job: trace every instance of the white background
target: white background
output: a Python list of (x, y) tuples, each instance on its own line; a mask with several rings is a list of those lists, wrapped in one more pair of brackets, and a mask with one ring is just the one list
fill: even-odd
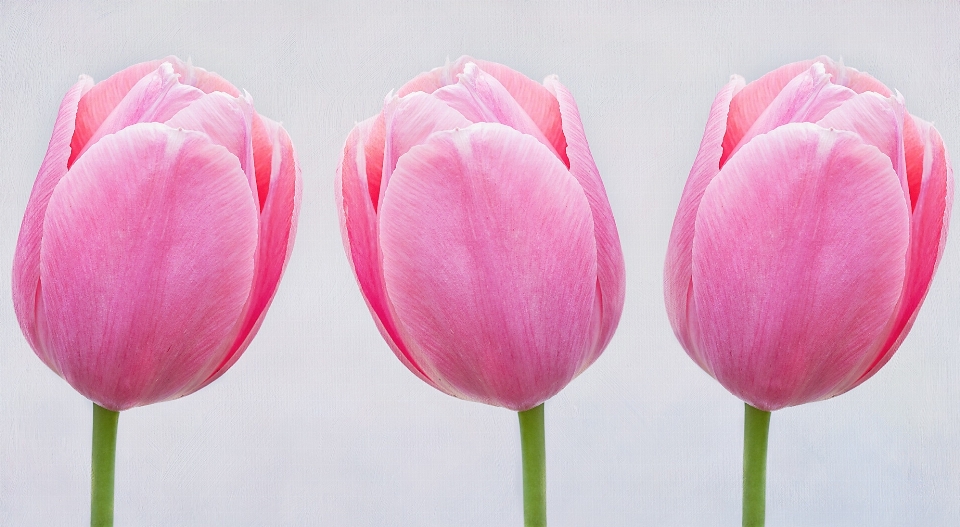
[[(904, 94), (910, 112), (935, 123), (955, 159), (960, 159), (960, 3), (938, 2), (827, 1), (461, 2), (434, 0), (387, 2), (14, 2), (2, 0), (0, 12), (0, 525), (84, 525), (88, 520), (91, 404), (38, 361), (22, 337), (10, 301), (9, 272), (21, 218), (63, 94), (83, 72), (98, 81), (133, 63), (177, 54), (251, 92), (259, 113), (282, 122), (294, 141), (303, 170), (304, 194), (297, 245), (269, 316), (246, 354), (222, 379), (188, 398), (126, 411), (120, 417), (116, 490), (117, 526), (296, 525), (353, 526), (518, 526), (523, 523), (517, 417), (511, 411), (452, 399), (414, 378), (387, 349), (366, 309), (342, 251), (332, 184), (343, 141), (354, 123), (378, 112), (384, 95), (415, 75), (464, 54), (500, 62), (539, 80), (555, 72), (575, 96), (620, 229), (627, 267), (627, 300), (618, 332), (602, 359), (546, 404), (549, 520), (552, 526), (730, 526), (739, 524), (743, 404), (695, 366), (678, 345), (667, 322), (662, 301), (662, 266), (670, 227), (713, 97), (733, 72), (752, 80), (782, 64), (826, 54), (871, 74)], [(960, 524), (960, 235), (954, 233), (914, 329), (894, 359), (872, 380), (840, 398), (775, 412), (770, 431), (768, 514), (769, 526), (954, 526)]]

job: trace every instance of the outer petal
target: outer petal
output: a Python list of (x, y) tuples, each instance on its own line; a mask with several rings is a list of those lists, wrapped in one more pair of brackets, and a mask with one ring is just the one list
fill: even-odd
[(923, 176), (916, 205), (911, 220), (911, 236), (909, 264), (901, 298), (890, 335), (878, 354), (869, 362), (862, 375), (856, 377), (851, 385), (843, 387), (837, 394), (853, 388), (872, 376), (891, 358), (911, 328), (929, 287), (944, 250), (952, 205), (953, 191), (953, 180), (952, 169), (940, 135), (931, 124), (914, 117), (907, 116), (914, 121), (924, 140)]
[(446, 104), (434, 95), (421, 92), (416, 92), (401, 98), (394, 98), (386, 104), (383, 113), (386, 124), (385, 142), (383, 147), (384, 157), (382, 164), (383, 174), (380, 186), (380, 194), (376, 202), (382, 201), (383, 195), (398, 159), (412, 147), (423, 142), (434, 132), (468, 127), (472, 123), (456, 110)]
[(402, 337), (387, 298), (381, 266), (377, 217), (365, 178), (367, 155), (361, 140), (375, 124), (375, 117), (357, 125), (347, 138), (335, 183), (335, 189), (344, 248), (364, 298), (381, 334), (400, 361), (412, 372), (425, 382), (438, 389), (446, 391), (434, 382), (414, 359)]
[(728, 159), (753, 138), (788, 123), (799, 122), (816, 122), (847, 100), (855, 96), (855, 92), (845, 87), (833, 84), (822, 63), (816, 62), (805, 72), (798, 75), (787, 84), (755, 121), (732, 150), (724, 149), (724, 156), (720, 161), (721, 168)]
[(701, 343), (709, 368), (720, 383), (743, 400), (763, 410), (773, 410), (826, 397), (885, 340), (904, 279), (909, 237), (909, 213), (900, 184), (886, 156), (851, 133), (830, 131), (809, 123), (786, 125), (751, 141), (724, 167), (705, 192), (697, 217), (693, 253), (694, 300), (700, 317)]
[(70, 88), (62, 101), (50, 141), (27, 205), (20, 231), (13, 263), (12, 278), (12, 293), (15, 311), (22, 330), (30, 345), (41, 359), (51, 368), (58, 371), (50, 354), (40, 341), (37, 329), (37, 316), (42, 314), (37, 311), (37, 301), (40, 276), (40, 250), (43, 231), (43, 221), (51, 195), (63, 176), (67, 173), (67, 163), (71, 153), (70, 141), (74, 133), (78, 105), (83, 95), (91, 89), (93, 82), (88, 76), (81, 76), (77, 83)]
[(96, 143), (75, 165), (53, 193), (46, 215), (41, 250), (42, 294), (49, 326), (49, 345), (62, 374), (78, 391), (107, 409), (120, 410), (169, 398), (199, 374), (210, 371), (230, 343), (253, 278), (256, 238), (256, 207), (236, 157), (201, 134), (174, 130), (161, 124), (148, 123), (131, 126)]
[(427, 142), (410, 150), (398, 163), (380, 210), (380, 229), (385, 283), (398, 319), (417, 346), (416, 357), (435, 369), (440, 381), (454, 386), (458, 396), (516, 410), (530, 409), (556, 393), (574, 377), (592, 345), (590, 323), (595, 300), (597, 264), (595, 234), (590, 206), (582, 189), (558, 159), (536, 139), (501, 125), (482, 123), (460, 130), (435, 134)]
[(584, 370), (598, 358), (613, 336), (621, 315), (625, 296), (625, 266), (618, 231), (602, 180), (589, 148), (577, 105), (568, 89), (555, 76), (547, 79), (544, 84), (556, 97), (559, 103), (567, 147), (566, 153), (569, 160), (570, 172), (582, 186), (590, 205), (594, 223), (597, 248), (597, 299), (600, 304), (594, 315), (598, 317), (598, 334), (594, 348), (581, 366), (580, 371)]
[(179, 82), (179, 75), (175, 73), (170, 63), (163, 63), (156, 71), (141, 78), (130, 90), (107, 117), (85, 145), (72, 159), (72, 163), (101, 138), (136, 123), (145, 122), (164, 122), (204, 95), (202, 91)]
[(720, 159), (723, 151), (722, 146), (731, 101), (744, 86), (743, 77), (733, 76), (728, 84), (718, 93), (712, 106), (698, 154), (685, 185), (668, 244), (664, 273), (664, 294), (667, 313), (676, 336), (691, 358), (703, 368), (709, 370), (701, 351), (697, 346), (696, 314), (690, 310), (696, 307), (690, 302), (692, 291), (692, 255), (696, 216), (704, 191), (720, 170)]
[(293, 248), (296, 232), (302, 192), (302, 181), (300, 168), (290, 138), (284, 129), (277, 123), (265, 118), (261, 118), (274, 137), (273, 163), (270, 185), (260, 217), (259, 234), (255, 275), (252, 288), (235, 341), (214, 372), (199, 386), (181, 394), (185, 395), (216, 380), (239, 359), (256, 334), (274, 297)]
[(534, 137), (550, 149), (555, 155), (559, 155), (554, 147), (520, 105), (496, 78), (484, 72), (472, 62), (465, 65), (463, 72), (458, 75), (458, 82), (437, 90), (432, 94), (473, 122), (499, 123)]

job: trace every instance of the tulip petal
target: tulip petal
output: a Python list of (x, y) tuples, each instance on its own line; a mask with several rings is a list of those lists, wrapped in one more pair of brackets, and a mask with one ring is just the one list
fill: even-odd
[(235, 156), (200, 133), (175, 130), (156, 122), (130, 126), (97, 142), (78, 160), (54, 191), (45, 217), (40, 269), (43, 299), (49, 326), (49, 343), (61, 373), (79, 392), (105, 408), (119, 410), (167, 399), (199, 375), (207, 375), (229, 345), (251, 287), (257, 238), (256, 204)]
[(613, 336), (622, 312), (625, 295), (625, 266), (618, 232), (606, 191), (588, 145), (577, 105), (569, 90), (554, 76), (545, 80), (545, 86), (558, 99), (563, 125), (563, 133), (566, 138), (570, 172), (582, 186), (591, 208), (595, 230), (597, 250), (597, 296), (601, 304), (596, 316), (600, 316), (598, 337), (595, 346), (580, 368), (582, 372), (598, 358)]
[(553, 153), (559, 157), (556, 149), (513, 97), (496, 78), (482, 71), (476, 64), (471, 62), (465, 65), (463, 72), (458, 75), (458, 82), (435, 91), (433, 95), (457, 111), (472, 123), (485, 122), (502, 124), (521, 132), (532, 136), (549, 148)]
[(741, 148), (756, 136), (770, 131), (787, 123), (802, 122), (816, 122), (847, 100), (855, 96), (855, 92), (843, 86), (832, 84), (830, 75), (826, 73), (823, 63), (817, 61), (809, 69), (791, 80), (770, 103), (755, 121), (732, 150), (725, 150), (720, 162), (721, 167)]
[(172, 64), (164, 62), (156, 71), (145, 76), (134, 85), (104, 121), (81, 150), (70, 161), (74, 162), (87, 150), (104, 136), (114, 133), (135, 123), (148, 122), (163, 122), (171, 118), (177, 113), (204, 95), (202, 91), (179, 82), (179, 75), (175, 73)]
[(921, 136), (919, 128), (914, 118), (907, 113), (904, 119), (904, 146), (906, 169), (912, 208), (916, 207), (921, 185), (923, 179), (925, 154), (927, 141)]
[(874, 92), (866, 92), (850, 98), (817, 122), (820, 127), (849, 131), (855, 133), (868, 144), (875, 146), (888, 157), (900, 180), (905, 199), (909, 199), (909, 187), (904, 152), (904, 121), (905, 109), (902, 100), (895, 97), (884, 97)]
[(416, 92), (401, 98), (394, 98), (386, 104), (383, 113), (386, 124), (384, 147), (383, 173), (380, 185), (380, 194), (377, 199), (378, 203), (382, 201), (383, 195), (398, 159), (412, 147), (423, 142), (434, 132), (468, 127), (472, 123), (457, 111), (432, 94)]
[(517, 410), (530, 409), (556, 393), (574, 377), (593, 344), (591, 320), (594, 308), (597, 273), (595, 232), (589, 203), (579, 183), (552, 152), (531, 136), (498, 124), (480, 123), (464, 129), (438, 133), (400, 158), (381, 206), (379, 218), (384, 280), (398, 320), (417, 347), (413, 353), (436, 372), (437, 383), (449, 384), (457, 396)]
[(886, 156), (851, 133), (830, 131), (807, 122), (786, 125), (750, 141), (721, 171), (705, 191), (697, 217), (693, 251), (693, 297), (700, 319), (700, 342), (710, 370), (728, 390), (755, 407), (769, 411), (830, 396), (832, 390), (889, 334), (890, 314), (896, 306), (904, 279), (909, 236), (909, 213), (899, 181)]
[(247, 100), (235, 98), (221, 92), (214, 92), (203, 96), (177, 113), (165, 123), (168, 127), (203, 132), (215, 143), (225, 147), (240, 161), (241, 168), (245, 173), (253, 191), (257, 192), (257, 183), (254, 171), (254, 160), (251, 124), (253, 109)]
[(684, 188), (668, 244), (664, 275), (664, 296), (667, 314), (676, 336), (691, 358), (705, 370), (709, 370), (701, 351), (697, 346), (696, 330), (697, 318), (690, 310), (696, 307), (691, 303), (692, 287), (692, 254), (697, 213), (705, 190), (714, 177), (719, 173), (725, 129), (732, 100), (740, 90), (744, 89), (743, 77), (732, 76), (731, 80), (720, 90), (712, 105), (698, 153)]
[(273, 164), (270, 185), (260, 218), (259, 237), (253, 286), (242, 316), (242, 321), (235, 341), (215, 371), (199, 386), (181, 394), (185, 395), (203, 387), (217, 379), (236, 362), (249, 345), (259, 328), (274, 297), (293, 248), (302, 193), (302, 183), (301, 172), (289, 136), (279, 123), (260, 117), (274, 137)]
[[(802, 73), (808, 70), (815, 60), (808, 60), (785, 65), (764, 75), (758, 79), (744, 86), (733, 98), (730, 102), (726, 128), (722, 142), (723, 156), (724, 163), (746, 133), (758, 118), (789, 82)], [(822, 57), (816, 59), (822, 61)]]
[(72, 138), (71, 147), (73, 154), (70, 158), (68, 165), (72, 165), (78, 155), (104, 121), (137, 82), (150, 73), (156, 70), (168, 58), (163, 61), (157, 60), (133, 65), (121, 71), (98, 83), (83, 96), (78, 105), (76, 120), (76, 129)]
[(67, 172), (67, 166), (71, 151), (71, 139), (74, 135), (79, 101), (93, 86), (92, 78), (82, 75), (77, 83), (68, 90), (61, 103), (50, 141), (27, 204), (18, 239), (13, 264), (12, 294), (15, 312), (26, 339), (37, 354), (52, 370), (58, 371), (48, 351), (40, 342), (37, 328), (38, 316), (43, 316), (37, 307), (38, 291), (40, 275), (40, 251), (43, 232), (43, 221), (50, 198), (61, 179)]
[(361, 138), (366, 137), (371, 127), (375, 127), (376, 118), (371, 118), (359, 124), (352, 130), (345, 143), (343, 156), (337, 171), (335, 189), (342, 237), (345, 250), (363, 296), (381, 334), (393, 352), (404, 365), (421, 380), (442, 391), (446, 391), (431, 380), (413, 358), (403, 340), (387, 299), (381, 264), (376, 213), (365, 178), (367, 172), (365, 164), (368, 158)]
[(842, 387), (838, 394), (851, 389), (872, 376), (889, 361), (910, 330), (929, 288), (945, 247), (953, 196), (953, 180), (952, 171), (942, 139), (937, 131), (931, 124), (909, 115), (924, 141), (923, 175), (916, 206), (912, 217), (909, 261), (901, 299), (897, 308), (891, 333), (875, 358), (862, 370), (863, 374), (855, 378), (853, 384)]
[(467, 56), (462, 56), (455, 62), (419, 75), (402, 86), (396, 96), (403, 97), (416, 91), (431, 93), (445, 86), (457, 83), (457, 75), (462, 72), (467, 63), (474, 63), (483, 71), (493, 76), (501, 84), (541, 131), (565, 164), (569, 165), (559, 106), (555, 98), (545, 87), (522, 74), (502, 64), (477, 59)]

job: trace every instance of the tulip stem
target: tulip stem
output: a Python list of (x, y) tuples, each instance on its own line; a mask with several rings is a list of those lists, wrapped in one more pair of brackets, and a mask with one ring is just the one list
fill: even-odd
[(743, 527), (763, 527), (765, 523), (765, 505), (766, 465), (769, 425), (771, 413), (753, 407), (745, 403), (743, 471)]
[(116, 443), (119, 412), (112, 411), (101, 407), (94, 402), (93, 410), (92, 458), (91, 479), (91, 527), (112, 527), (114, 523), (114, 484)]
[(523, 475), (524, 523), (525, 527), (546, 527), (546, 477), (545, 454), (544, 413), (544, 403), (528, 410), (519, 412)]

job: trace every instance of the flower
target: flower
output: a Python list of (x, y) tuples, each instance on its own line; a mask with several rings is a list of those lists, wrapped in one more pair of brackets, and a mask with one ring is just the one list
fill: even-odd
[(107, 409), (117, 411), (188, 395), (213, 381), (234, 364), (258, 330), (276, 290), (294, 241), (301, 191), (300, 172), (289, 137), (280, 125), (255, 113), (251, 99), (217, 75), (172, 58), (131, 66), (96, 85), (85, 75), (66, 93), (23, 219), (14, 259), (12, 288), (15, 311), (25, 337), (40, 359), (87, 398)]
[(734, 394), (756, 408), (769, 411), (844, 394), (876, 373), (891, 357), (910, 330), (944, 249), (952, 199), (952, 170), (940, 136), (930, 123), (907, 114), (901, 97), (870, 76), (824, 58), (786, 65), (747, 85), (735, 75), (715, 99), (699, 151), (682, 196), (669, 243), (664, 274), (665, 305), (675, 333), (690, 357)]
[(591, 156), (575, 101), (554, 75), (542, 85), (502, 65), (463, 57), (453, 64), (419, 75), (386, 100), (382, 113), (357, 125), (347, 138), (337, 176), (336, 192), (345, 249), (365, 300), (385, 340), (403, 364), (426, 383), (452, 396), (521, 411), (533, 408), (555, 394), (597, 359), (612, 337), (622, 311), (625, 272), (618, 234), (601, 179)]

